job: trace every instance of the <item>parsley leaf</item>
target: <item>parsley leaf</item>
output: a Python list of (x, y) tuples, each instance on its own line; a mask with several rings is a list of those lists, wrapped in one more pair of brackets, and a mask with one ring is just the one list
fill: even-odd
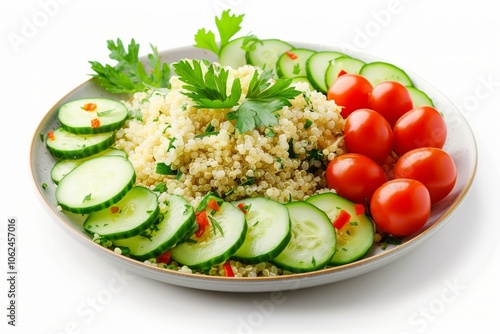
[(147, 54), (147, 65), (143, 64), (139, 58), (140, 45), (138, 45), (133, 38), (126, 49), (120, 38), (115, 41), (111, 40), (107, 40), (107, 46), (110, 52), (109, 58), (118, 62), (113, 66), (108, 64), (104, 65), (96, 61), (89, 61), (91, 68), (95, 73), (90, 75), (98, 80), (102, 87), (113, 93), (132, 93), (138, 91), (142, 91), (148, 88), (169, 88), (170, 68), (169, 64), (163, 62), (156, 47), (150, 44), (153, 53)]
[(229, 71), (220, 66), (197, 60), (187, 61), (189, 60), (182, 60), (172, 65), (176, 73), (181, 81), (184, 82), (183, 88), (187, 90), (184, 94), (192, 99), (196, 104), (195, 106), (199, 108), (209, 108), (220, 109), (231, 108), (237, 105), (242, 93), (241, 84), (239, 79), (234, 80), (232, 86), (230, 95), (227, 94)]
[(248, 91), (245, 99), (236, 110), (227, 115), (230, 120), (236, 120), (235, 126), (240, 133), (250, 131), (261, 126), (267, 127), (277, 124), (277, 115), (275, 113), (284, 107), (292, 105), (289, 100), (294, 98), (301, 92), (290, 86), (292, 79), (282, 78), (277, 79), (275, 83), (271, 85), (274, 74), (271, 70), (266, 70), (261, 72), (255, 71), (249, 86)]
[(224, 45), (228, 43), (231, 38), (241, 29), (241, 23), (245, 14), (237, 15), (231, 15), (229, 9), (222, 12), (220, 18), (216, 17), (215, 22), (218, 30), (220, 41), (219, 45), (217, 45), (215, 35), (212, 31), (208, 31), (205, 29), (199, 29), (195, 36), (195, 47), (207, 49), (218, 55), (219, 55), (221, 49)]

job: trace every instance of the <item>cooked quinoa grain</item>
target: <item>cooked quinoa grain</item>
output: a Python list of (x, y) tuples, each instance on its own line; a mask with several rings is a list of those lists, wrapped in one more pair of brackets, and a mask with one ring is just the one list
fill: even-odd
[[(126, 102), (132, 116), (117, 133), (116, 147), (125, 150), (136, 171), (137, 184), (153, 189), (160, 183), (165, 183), (166, 191), (158, 196), (161, 207), (170, 194), (182, 195), (195, 207), (209, 191), (214, 191), (228, 201), (254, 196), (264, 196), (277, 201), (301, 200), (326, 189), (324, 174), (326, 163), (344, 152), (343, 133), (344, 121), (340, 114), (340, 108), (332, 101), (328, 101), (325, 95), (311, 89), (307, 83), (295, 83), (296, 89), (303, 92), (291, 101), (292, 105), (279, 111), (278, 124), (270, 128), (261, 128), (245, 133), (239, 133), (232, 122), (227, 119), (227, 113), (232, 110), (195, 108), (191, 100), (181, 92), (183, 83), (174, 76), (171, 80), (171, 88), (168, 92), (156, 91), (136, 93), (131, 100)], [(269, 276), (284, 274), (274, 266), (266, 264), (262, 267), (232, 263), (235, 276)], [(229, 69), (230, 78), (240, 78), (244, 97), (255, 69), (251, 66), (244, 66), (238, 69)], [(175, 175), (161, 175), (156, 172), (158, 162), (169, 166)], [(222, 269), (215, 267), (209, 274), (219, 275)], [(177, 270), (186, 271), (190, 269), (181, 267)]]

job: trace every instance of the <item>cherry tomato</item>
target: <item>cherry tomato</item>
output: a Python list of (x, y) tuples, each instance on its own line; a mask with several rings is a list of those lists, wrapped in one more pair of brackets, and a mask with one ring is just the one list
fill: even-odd
[(328, 100), (334, 100), (337, 105), (342, 107), (341, 115), (345, 118), (354, 110), (368, 107), (368, 99), (373, 87), (369, 81), (363, 76), (356, 74), (344, 74), (336, 79), (336, 81), (332, 84), (327, 93)]
[(348, 199), (355, 203), (365, 204), (369, 201), (374, 191), (387, 180), (387, 176), (381, 166), (371, 159), (363, 155), (355, 153), (346, 153), (335, 158), (329, 162), (326, 171), (326, 183), (330, 189), (335, 189), (339, 195)]
[(382, 115), (375, 111), (370, 109), (359, 109), (354, 111), (347, 117), (344, 132), (344, 139), (349, 152), (362, 154), (370, 158), (380, 164), (384, 162), (391, 152), (393, 144), (393, 137), (392, 128)]
[(394, 170), (395, 178), (408, 178), (420, 181), (426, 186), (430, 194), (432, 205), (446, 197), (452, 190), (456, 182), (457, 175), (456, 166), (450, 155), (442, 149), (429, 147), (423, 148), (415, 149), (408, 152), (401, 156), (396, 163)]
[(429, 192), (425, 186), (421, 182), (410, 179), (395, 179), (385, 183), (376, 190), (373, 195), (370, 204), (370, 209), (371, 215), (376, 225), (381, 229), (386, 232), (399, 237), (411, 235), (419, 230), (424, 226), (430, 215), (431, 205), (431, 201)]
[(394, 150), (396, 154), (401, 155), (413, 149), (423, 147), (430, 147), (443, 148), (447, 134), (447, 128), (443, 117), (437, 110), (429, 106), (423, 106), (411, 110), (403, 115), (397, 122), (393, 128), (394, 140)]
[(395, 81), (384, 81), (375, 86), (372, 91), (368, 100), (368, 108), (372, 109), (380, 113), (389, 123), (392, 127), (401, 116), (413, 108), (413, 102), (410, 94), (404, 85)]

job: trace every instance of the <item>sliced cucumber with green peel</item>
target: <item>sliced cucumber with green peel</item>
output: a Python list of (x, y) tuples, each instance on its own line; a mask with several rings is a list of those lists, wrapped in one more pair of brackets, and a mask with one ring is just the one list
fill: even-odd
[(115, 140), (114, 132), (109, 132), (97, 134), (76, 134), (66, 131), (61, 126), (50, 133), (46, 141), (46, 145), (48, 149), (54, 157), (64, 159), (76, 159), (85, 158), (103, 151), (112, 146)]
[(301, 48), (294, 48), (284, 52), (277, 60), (276, 69), (278, 76), (281, 77), (291, 78), (299, 76), (306, 76), (306, 63), (310, 56), (311, 56), (317, 52), (309, 49)]
[(92, 213), (88, 216), (83, 225), (84, 230), (91, 235), (96, 234), (109, 240), (133, 237), (147, 230), (159, 216), (159, 209), (158, 200), (156, 194), (144, 187), (140, 186), (135, 186), (128, 191), (123, 198), (110, 207)]
[(331, 61), (341, 56), (345, 56), (343, 53), (334, 51), (320, 51), (311, 56), (307, 61), (306, 66), (307, 75), (309, 79), (313, 86), (313, 88), (321, 92), (326, 93), (328, 89), (325, 83), (325, 73)]
[(242, 47), (246, 37), (241, 37), (230, 41), (222, 47), (219, 53), (219, 63), (224, 66), (229, 66), (236, 69), (247, 64), (246, 51)]
[(134, 184), (136, 179), (135, 169), (129, 160), (120, 156), (101, 156), (85, 161), (75, 168), (61, 180), (56, 190), (55, 195), (59, 206), (64, 210), (75, 213), (85, 214), (101, 210), (107, 208), (121, 200)]
[(247, 52), (246, 55), (247, 63), (265, 70), (272, 70), (276, 73), (276, 64), (279, 57), (285, 52), (294, 48), (294, 46), (284, 41), (277, 39), (264, 39), (254, 45), (256, 47), (252, 50)]
[(325, 84), (327, 89), (335, 82), (341, 72), (343, 71), (350, 74), (358, 74), (361, 69), (365, 64), (365, 62), (359, 59), (347, 56), (343, 56), (335, 59), (331, 61), (326, 71), (325, 76)]
[(168, 200), (168, 207), (160, 212), (160, 217), (158, 223), (154, 224), (142, 234), (129, 238), (116, 240), (112, 243), (118, 247), (127, 249), (131, 257), (141, 261), (147, 260), (155, 257), (163, 253), (174, 246), (186, 237), (187, 233), (192, 230), (193, 224), (196, 224), (195, 219), (194, 209), (183, 197), (171, 194)]
[(184, 242), (171, 249), (171, 258), (182, 265), (186, 265), (192, 269), (207, 269), (215, 265), (221, 264), (231, 257), (242, 245), (246, 237), (247, 226), (244, 213), (236, 206), (228, 202), (223, 202), (215, 213), (207, 213), (210, 220), (210, 225), (199, 238), (194, 235)]
[(232, 258), (248, 264), (253, 264), (270, 261), (282, 252), (291, 239), (291, 222), (288, 210), (284, 205), (276, 201), (262, 197), (255, 197), (233, 202), (236, 206), (240, 205), (246, 211), (245, 215), (248, 227), (244, 243), (234, 254)]
[(336, 250), (336, 235), (334, 227), (326, 214), (321, 210), (312, 204), (305, 201), (297, 201), (284, 204), (288, 208), (292, 224), (292, 238), (284, 250), (272, 262), (280, 268), (294, 272), (307, 272), (324, 268), (330, 261)]
[(429, 106), (434, 107), (434, 104), (432, 100), (426, 93), (419, 89), (413, 86), (408, 86), (410, 87), (406, 87), (408, 91), (409, 92), (413, 102), (413, 108), (415, 108), (423, 106)]
[(83, 162), (89, 159), (97, 156), (108, 155), (119, 155), (124, 157), (128, 157), (125, 151), (120, 149), (113, 148), (109, 148), (95, 155), (86, 158), (78, 159), (63, 159), (58, 161), (53, 167), (51, 171), (51, 177), (54, 183), (58, 184), (62, 178), (77, 166)]
[(311, 88), (313, 88), (313, 86), (308, 77), (306, 76), (297, 76), (292, 78), (292, 83), (297, 83), (304, 82), (308, 83)]
[(360, 259), (369, 252), (373, 244), (374, 229), (373, 222), (363, 213), (357, 215), (354, 203), (334, 193), (321, 193), (323, 194), (313, 195), (306, 200), (325, 212), (331, 222), (335, 221), (341, 210), (345, 210), (350, 216), (350, 220), (339, 230), (336, 230), (337, 243), (336, 246), (336, 251), (329, 264), (335, 266), (350, 263)]
[(64, 104), (59, 108), (58, 117), (62, 127), (69, 132), (77, 134), (91, 134), (109, 132), (115, 131), (123, 126), (128, 115), (128, 111), (125, 105), (121, 102), (105, 98), (84, 98), (71, 101)]
[(368, 63), (363, 66), (360, 71), (359, 74), (365, 77), (374, 86), (375, 86), (384, 81), (395, 81), (400, 83), (406, 86), (413, 86), (412, 81), (404, 70), (392, 64), (384, 62), (371, 62), (373, 63)]

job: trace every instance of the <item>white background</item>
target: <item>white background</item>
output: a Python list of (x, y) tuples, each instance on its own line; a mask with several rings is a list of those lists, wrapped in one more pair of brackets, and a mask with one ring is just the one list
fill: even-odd
[[(0, 326), (3, 333), (61, 333), (264, 333), (491, 333), (499, 330), (500, 268), (498, 201), (498, 154), (500, 114), (500, 11), (487, 0), (465, 1), (398, 0), (354, 1), (187, 0), (169, 1), (24, 0), (8, 2), (1, 10), (1, 130), (2, 174), (1, 189)], [(385, 59), (418, 74), (441, 91), (460, 107), (475, 133), (479, 151), (477, 176), (469, 197), (450, 222), (430, 240), (405, 257), (383, 268), (353, 279), (321, 287), (283, 293), (278, 301), (270, 304), (271, 294), (231, 294), (200, 291), (168, 285), (123, 272), (75, 241), (50, 218), (36, 196), (29, 168), (29, 149), (36, 127), (49, 109), (65, 94), (88, 79), (90, 60), (107, 61), (106, 40), (120, 38), (125, 41), (135, 38), (146, 53), (150, 42), (161, 50), (193, 43), (193, 36), (200, 27), (215, 29), (214, 17), (228, 7), (238, 14), (245, 13), (242, 34), (251, 32), (262, 38), (276, 38), (352, 47)], [(18, 217), (18, 291), (17, 327), (7, 326), (6, 223), (9, 216)], [(117, 276), (121, 277), (121, 287), (109, 290)]]

